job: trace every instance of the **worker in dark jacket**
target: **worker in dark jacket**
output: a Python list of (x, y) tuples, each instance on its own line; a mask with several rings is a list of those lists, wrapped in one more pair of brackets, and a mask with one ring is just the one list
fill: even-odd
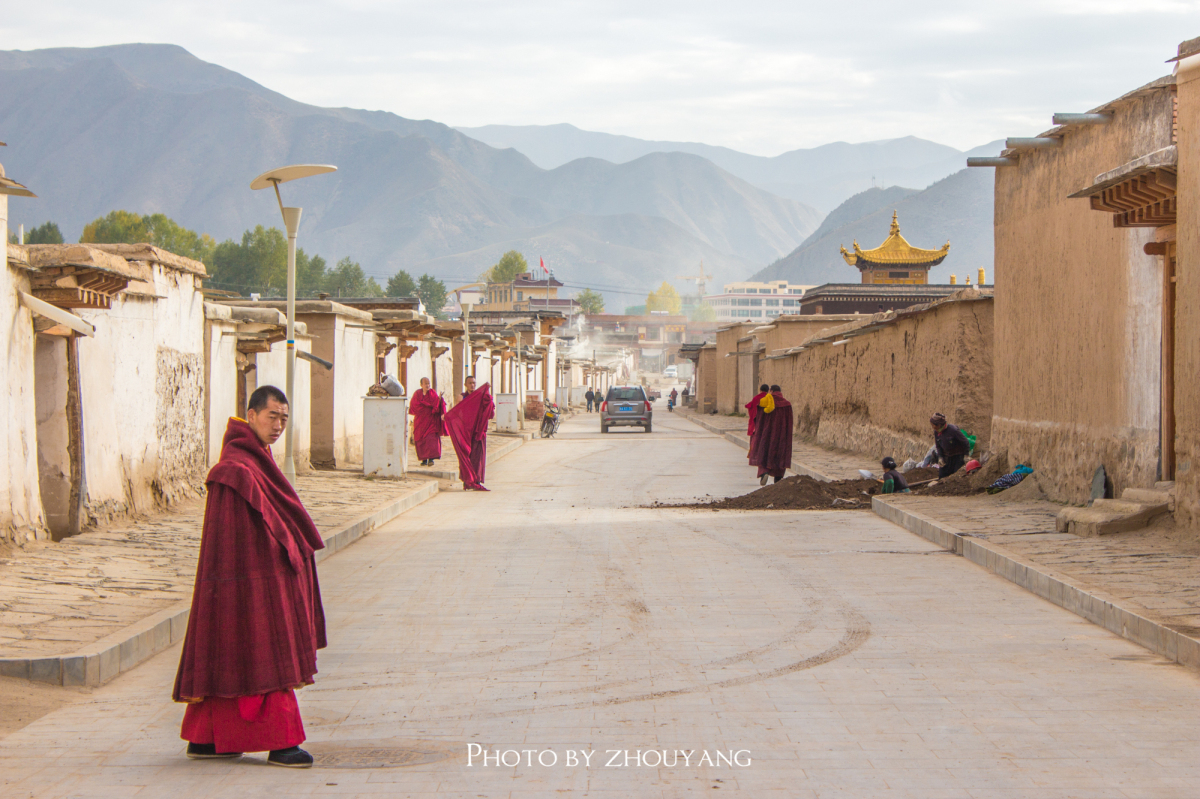
[(883, 458), (881, 464), (884, 470), (883, 479), (884, 483), (883, 490), (883, 494), (902, 493), (912, 493), (903, 475), (897, 469), (897, 465), (893, 457), (888, 456)]
[(935, 413), (930, 420), (933, 429), (936, 449), (943, 464), (939, 469), (939, 478), (943, 478), (958, 472), (965, 464), (965, 459), (970, 450), (970, 444), (966, 437), (959, 428), (952, 424), (947, 423), (946, 417), (941, 413)]

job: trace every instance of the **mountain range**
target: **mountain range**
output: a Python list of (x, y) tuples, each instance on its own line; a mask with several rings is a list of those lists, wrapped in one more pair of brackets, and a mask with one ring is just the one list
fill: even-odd
[(652, 153), (679, 152), (702, 156), (729, 173), (781, 197), (790, 198), (826, 212), (858, 192), (877, 186), (892, 185), (924, 187), (962, 169), (968, 156), (998, 155), (1004, 143), (999, 140), (965, 151), (912, 136), (857, 144), (838, 142), (807, 149), (798, 149), (771, 157), (757, 156), (722, 147), (692, 142), (649, 141), (626, 136), (587, 131), (568, 124), (536, 126), (491, 125), (479, 127), (458, 127), (459, 131), (498, 148), (512, 147), (545, 169), (552, 169), (580, 158), (600, 158), (619, 164), (638, 159)]
[(722, 280), (737, 279), (796, 248), (818, 225), (822, 215), (804, 204), (772, 194), (695, 155), (681, 152), (651, 153), (621, 165), (592, 157), (544, 170), (513, 149), (497, 149), (438, 122), (411, 120), (386, 112), (317, 107), (300, 103), (172, 45), (135, 44), (104, 47), (0, 52), (0, 120), (6, 169), (40, 196), (10, 207), (10, 224), (55, 220), (68, 237), (76, 237), (86, 222), (117, 208), (143, 213), (162, 212), (188, 227), (224, 240), (258, 224), (280, 226), (274, 197), (249, 191), (249, 181), (260, 172), (289, 163), (333, 163), (339, 172), (283, 186), (285, 202), (304, 207), (299, 244), (332, 260), (348, 254), (370, 274), (384, 279), (399, 269), (432, 273), (450, 283), (471, 281), (505, 249), (517, 247), (533, 261), (541, 255), (567, 285), (592, 286), (611, 295), (614, 307), (678, 274), (690, 274), (702, 259)]
[(860, 282), (857, 270), (845, 263), (840, 253), (841, 246), (850, 251), (855, 240), (864, 250), (879, 246), (888, 235), (893, 213), (897, 215), (902, 234), (913, 246), (925, 249), (937, 249), (949, 239), (951, 246), (946, 260), (930, 272), (930, 283), (948, 283), (950, 274), (957, 274), (960, 284), (969, 276), (975, 282), (978, 267), (985, 268), (988, 282), (993, 280), (993, 171), (988, 169), (963, 169), (920, 191), (898, 187), (869, 189), (850, 198), (828, 215), (820, 227), (793, 252), (756, 273), (751, 280), (785, 279), (801, 285)]

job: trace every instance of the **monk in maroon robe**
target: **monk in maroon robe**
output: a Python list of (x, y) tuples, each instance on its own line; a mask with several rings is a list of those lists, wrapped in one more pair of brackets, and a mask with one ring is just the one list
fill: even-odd
[(422, 377), (420, 383), (421, 388), (413, 394), (410, 402), (409, 413), (414, 417), (412, 435), (416, 451), (422, 466), (431, 466), (442, 454), (441, 436), (448, 435), (444, 418), (448, 408), (444, 398), (431, 390), (430, 380)]
[(459, 463), (460, 477), (466, 490), (488, 491), (483, 484), (485, 477), (488, 422), (495, 416), (495, 406), (488, 383), (475, 390), (475, 378), (468, 377), (462, 399), (444, 416)]
[(314, 682), (317, 650), (326, 646), (325, 624), (313, 552), (324, 547), (322, 538), (293, 488), (276, 464), (268, 447), (281, 435), (288, 421), (288, 404), (284, 393), (272, 386), (261, 386), (249, 397), (247, 419), (230, 418), (219, 460), (207, 477), (208, 495), (191, 610), (173, 694), (174, 701), (188, 703), (180, 736), (189, 742), (187, 754), (192, 759), (239, 757), (245, 751), (269, 751), (268, 763), (289, 767), (310, 767), (314, 758), (298, 746), (306, 738), (294, 690)]
[(759, 413), (756, 422), (756, 433), (749, 455), (750, 465), (757, 466), (761, 485), (765, 485), (768, 477), (774, 478), (774, 483), (783, 478), (785, 471), (791, 464), (793, 436), (793, 414), (791, 403), (782, 396), (780, 386), (772, 385), (769, 393), (760, 400)]

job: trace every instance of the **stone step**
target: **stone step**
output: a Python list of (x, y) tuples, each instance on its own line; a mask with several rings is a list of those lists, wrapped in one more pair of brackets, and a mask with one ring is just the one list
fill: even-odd
[(1058, 532), (1064, 532), (1083, 537), (1093, 537), (1130, 531), (1143, 528), (1158, 515), (1169, 512), (1168, 502), (1145, 503), (1124, 499), (1096, 499), (1090, 507), (1077, 508), (1073, 507), (1061, 509), (1056, 518), (1056, 528)]
[(1170, 512), (1175, 512), (1175, 498), (1173, 490), (1169, 490), (1138, 488), (1126, 488), (1122, 494), (1122, 499), (1150, 505), (1167, 504)]

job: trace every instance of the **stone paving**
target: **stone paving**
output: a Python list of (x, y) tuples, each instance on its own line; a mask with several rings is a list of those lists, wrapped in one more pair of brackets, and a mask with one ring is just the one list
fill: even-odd
[(295, 771), (269, 768), (260, 754), (232, 762), (187, 761), (177, 733), (183, 709), (168, 700), (179, 649), (168, 650), (134, 671), (0, 740), (0, 795), (26, 797), (252, 797), (256, 796), (625, 797), (738, 796), (1020, 799), (1190, 796), (1200, 780), (1200, 678), (867, 512), (724, 512), (646, 507), (651, 502), (737, 494), (757, 486), (741, 452), (718, 437), (664, 413), (650, 436), (622, 431), (601, 436), (587, 420), (571, 420), (556, 439), (521, 448), (490, 472), (491, 494), (442, 493), (320, 566), (331, 640), (320, 656), (321, 674), (299, 697), (318, 769)]
[[(174, 604), (190, 599), (203, 516), (203, 500), (195, 500), (176, 507), (172, 512), (74, 536), (57, 543), (36, 543), (0, 561), (0, 657), (41, 657), (71, 653)], [(298, 492), (321, 532), (328, 534), (356, 518), (426, 485), (422, 480), (369, 480), (348, 472), (317, 471), (298, 477)]]

